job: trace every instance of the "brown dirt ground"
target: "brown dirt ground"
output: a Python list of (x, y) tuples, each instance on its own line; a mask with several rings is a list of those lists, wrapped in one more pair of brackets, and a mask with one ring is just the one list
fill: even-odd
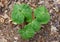
[[(60, 42), (60, 0), (0, 0), (0, 42)], [(18, 3), (19, 4), (24, 3), (31, 4), (29, 5), (33, 8), (32, 9), (36, 7), (41, 5), (45, 5), (47, 8), (51, 16), (51, 19), (49, 23), (45, 25), (42, 25), (41, 30), (36, 33), (34, 37), (28, 40), (24, 40), (22, 39), (17, 31), (19, 29), (23, 26), (21, 25), (17, 25), (12, 23), (11, 18), (10, 19), (11, 15), (10, 17), (13, 7), (14, 3)]]

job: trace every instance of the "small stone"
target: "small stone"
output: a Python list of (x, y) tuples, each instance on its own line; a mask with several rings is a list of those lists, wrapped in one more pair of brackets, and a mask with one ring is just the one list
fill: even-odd
[(43, 4), (44, 2), (45, 1), (41, 1), (37, 4)]
[(57, 32), (57, 28), (53, 26), (51, 26), (51, 33)]
[(18, 40), (18, 37), (14, 37), (15, 40)]
[(16, 41), (15, 41), (13, 42), (18, 42)]
[(50, 9), (49, 13), (52, 13), (53, 11), (54, 10)]

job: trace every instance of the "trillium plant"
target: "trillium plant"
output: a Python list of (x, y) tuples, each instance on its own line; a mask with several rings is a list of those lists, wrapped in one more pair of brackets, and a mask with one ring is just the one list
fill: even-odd
[(41, 30), (41, 25), (43, 24), (47, 24), (48, 23), (50, 19), (50, 15), (46, 7), (44, 6), (38, 6), (38, 7), (34, 9), (34, 20), (32, 17), (32, 11), (31, 7), (27, 4), (14, 4), (14, 5), (11, 16), (12, 21), (18, 24), (21, 24), (25, 22), (28, 22), (28, 24), (23, 27), (23, 29), (18, 30), (18, 31), (20, 35), (23, 39), (29, 39), (33, 37), (37, 31)]

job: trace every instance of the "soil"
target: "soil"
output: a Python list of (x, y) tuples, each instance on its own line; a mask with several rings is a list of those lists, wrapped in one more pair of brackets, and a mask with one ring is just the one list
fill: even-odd
[[(0, 0), (0, 42), (60, 42), (60, 0)], [(24, 26), (22, 26), (23, 24), (22, 25), (18, 25), (14, 24), (11, 20), (11, 14), (13, 7), (13, 6), (15, 3), (22, 4), (20, 3), (25, 3), (30, 5), (32, 9), (33, 9), (38, 6), (45, 5), (48, 10), (50, 14), (51, 18), (48, 24), (42, 25), (41, 30), (36, 33), (34, 37), (28, 40), (26, 40), (22, 39), (18, 32), (17, 33), (18, 29), (19, 29)]]

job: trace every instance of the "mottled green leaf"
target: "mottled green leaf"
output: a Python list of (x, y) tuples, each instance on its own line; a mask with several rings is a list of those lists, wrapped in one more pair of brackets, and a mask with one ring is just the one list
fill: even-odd
[(22, 9), (22, 14), (24, 14), (24, 15), (26, 19), (25, 18), (26, 22), (31, 22), (32, 20), (32, 11), (31, 7), (27, 4), (21, 4), (20, 7), (21, 11)]
[(19, 4), (15, 4), (12, 11), (11, 17), (12, 21), (18, 24), (20, 24), (24, 22), (24, 15), (19, 11), (20, 9), (19, 8)]
[(42, 24), (44, 24), (48, 23), (50, 19), (50, 15), (48, 11), (45, 6), (41, 6), (37, 7), (34, 11), (34, 14), (37, 20), (38, 21)]
[(22, 38), (27, 39), (32, 38), (34, 36), (35, 32), (39, 31), (41, 26), (40, 23), (39, 23), (35, 20), (33, 21), (27, 25), (21, 30), (19, 30), (19, 32), (22, 37)]
[(31, 24), (33, 26), (31, 26), (34, 30), (36, 32), (40, 30), (41, 29), (41, 25), (38, 21), (34, 20), (33, 20)]
[(29, 27), (25, 28), (21, 30), (19, 30), (19, 32), (22, 38), (25, 39), (29, 39), (33, 37), (35, 33), (35, 31), (31, 28), (27, 28)]

